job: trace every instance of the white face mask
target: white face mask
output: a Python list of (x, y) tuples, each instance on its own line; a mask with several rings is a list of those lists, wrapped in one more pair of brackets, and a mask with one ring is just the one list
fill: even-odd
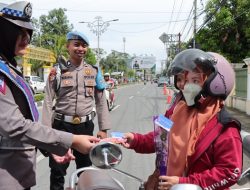
[(187, 83), (184, 87), (184, 88), (182, 92), (184, 96), (186, 102), (188, 106), (191, 106), (195, 104), (194, 100), (195, 98), (199, 93), (202, 89), (202, 87), (200, 85), (192, 83)]

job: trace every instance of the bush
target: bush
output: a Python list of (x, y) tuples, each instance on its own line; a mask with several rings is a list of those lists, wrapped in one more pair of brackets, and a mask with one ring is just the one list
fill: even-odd
[(35, 101), (36, 102), (44, 100), (44, 96), (46, 95), (43, 94), (36, 94), (34, 95)]

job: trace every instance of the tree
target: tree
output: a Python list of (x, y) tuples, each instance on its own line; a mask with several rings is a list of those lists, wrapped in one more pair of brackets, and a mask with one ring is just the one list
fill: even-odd
[(201, 29), (198, 33), (196, 37), (197, 42), (201, 45), (201, 49), (208, 51), (212, 51), (216, 52), (221, 53), (233, 62), (241, 62), (245, 58), (250, 55), (249, 48), (250, 50), (250, 30), (249, 28), (250, 24), (250, 20), (249, 16), (250, 12), (250, 0), (209, 0), (206, 6), (206, 26)]
[(67, 33), (73, 29), (73, 25), (68, 23), (69, 22), (65, 13), (66, 9), (58, 8), (60, 9), (54, 9), (50, 11), (49, 11), (48, 15), (41, 15), (39, 19), (40, 20), (34, 19), (33, 20), (33, 24), (35, 28), (35, 30), (33, 38), (32, 43), (37, 46), (41, 46), (48, 49), (52, 50), (56, 55), (63, 53), (65, 53), (65, 45), (64, 45), (66, 41), (65, 37)]
[(43, 62), (38, 60), (30, 60), (32, 65), (31, 64), (31, 69), (32, 73), (33, 73), (38, 76), (40, 74), (38, 72), (41, 67), (43, 66)]
[(126, 73), (127, 71), (127, 60), (129, 59), (129, 55), (114, 50), (105, 58), (101, 59), (100, 64), (104, 71), (107, 72), (122, 71)]
[(134, 78), (135, 76), (135, 71), (133, 69), (129, 69), (127, 74), (129, 78)]
[(90, 48), (88, 48), (87, 55), (86, 53), (85, 60), (88, 64), (95, 65), (97, 61), (96, 60), (95, 54), (94, 54), (92, 49)]

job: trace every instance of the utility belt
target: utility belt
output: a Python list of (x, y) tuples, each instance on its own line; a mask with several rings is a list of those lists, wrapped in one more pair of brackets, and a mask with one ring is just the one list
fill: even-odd
[(76, 116), (70, 116), (66, 115), (56, 112), (55, 111), (55, 115), (54, 119), (70, 123), (74, 124), (78, 124), (86, 122), (94, 119), (95, 115), (95, 113), (93, 110), (91, 113), (85, 116), (79, 117), (81, 116), (74, 115)]

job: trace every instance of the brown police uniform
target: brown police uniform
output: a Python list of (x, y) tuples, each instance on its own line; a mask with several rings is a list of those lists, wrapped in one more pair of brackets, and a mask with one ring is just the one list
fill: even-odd
[[(97, 89), (97, 80), (96, 82), (98, 68), (83, 62), (78, 66), (69, 63), (68, 66), (58, 72), (58, 66), (52, 69), (48, 78), (45, 90), (45, 98), (43, 106), (42, 123), (48, 125), (52, 123), (52, 127), (56, 129), (66, 131), (75, 134), (93, 135), (94, 126), (93, 121), (95, 114), (95, 106), (98, 118), (99, 130), (106, 130), (110, 129), (110, 122), (109, 113), (104, 92), (103, 89)], [(63, 189), (64, 177), (66, 174), (66, 170), (69, 164), (58, 164), (50, 157), (51, 176), (50, 177), (51, 184), (50, 185), (50, 189)], [(73, 153), (77, 160), (75, 160), (77, 168), (85, 167), (92, 165), (88, 155), (84, 155), (73, 149)]]
[[(34, 100), (31, 93), (30, 100), (29, 102), (26, 97), (28, 96), (23, 89), (26, 89), (26, 93), (30, 91), (24, 84), (24, 79), (20, 76), (22, 74), (13, 67), (8, 65), (0, 59), (0, 190), (22, 190), (35, 185), (36, 181), (35, 175), (36, 163), (36, 155), (35, 146), (60, 155), (64, 155), (72, 144), (73, 136), (72, 134), (52, 129), (46, 126), (40, 124), (34, 121), (34, 116), (33, 118), (30, 104), (34, 104)], [(18, 88), (18, 83), (14, 80), (18, 77), (22, 88)], [(34, 109), (32, 113), (35, 113)]]

